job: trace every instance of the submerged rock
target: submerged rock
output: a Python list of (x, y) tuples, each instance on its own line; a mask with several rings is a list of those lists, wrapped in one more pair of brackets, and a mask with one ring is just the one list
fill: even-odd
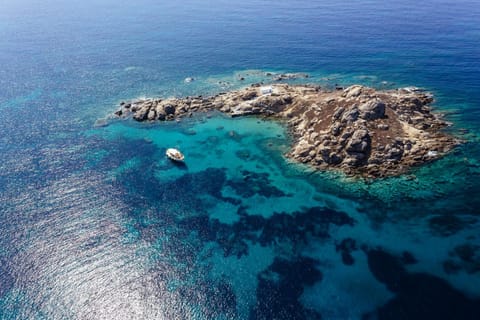
[[(438, 159), (460, 143), (460, 140), (440, 130), (449, 125), (441, 116), (431, 112), (430, 104), (433, 100), (430, 94), (417, 89), (407, 88), (396, 90), (380, 91), (367, 87), (356, 85), (340, 90), (327, 91), (317, 86), (280, 84), (272, 85), (268, 94), (262, 94), (262, 85), (258, 84), (246, 88), (206, 97), (199, 96), (195, 97), (160, 99), (146, 99), (121, 103), (115, 114), (118, 118), (130, 115), (137, 121), (173, 120), (189, 116), (196, 112), (221, 111), (233, 117), (251, 115), (266, 117), (286, 122), (295, 139), (290, 152), (286, 156), (319, 169), (338, 169), (350, 175), (359, 175), (367, 177), (383, 177), (401, 174), (413, 166)], [(280, 80), (303, 77), (303, 74), (272, 75)]]

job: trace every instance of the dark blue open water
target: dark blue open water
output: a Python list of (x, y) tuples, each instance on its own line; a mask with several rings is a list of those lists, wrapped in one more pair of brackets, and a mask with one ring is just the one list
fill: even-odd
[[(0, 0), (0, 319), (480, 319), (480, 4), (475, 0), (381, 1), (269, 1), (263, 0), (225, 1), (120, 1)], [(229, 119), (215, 114), (177, 123), (140, 124), (130, 120), (112, 121), (105, 127), (94, 127), (95, 121), (109, 115), (120, 100), (144, 96), (182, 96), (214, 93), (260, 81), (264, 71), (309, 72), (309, 81), (328, 86), (358, 83), (381, 88), (415, 85), (436, 93), (436, 108), (455, 124), (448, 130), (465, 138), (465, 144), (440, 161), (413, 170), (410, 176), (371, 182), (356, 181), (330, 173), (315, 173), (282, 158), (290, 143), (281, 124), (245, 119)], [(175, 166), (164, 158), (165, 147), (178, 146), (186, 153), (187, 166)], [(187, 84), (182, 80), (190, 75), (198, 80)]]

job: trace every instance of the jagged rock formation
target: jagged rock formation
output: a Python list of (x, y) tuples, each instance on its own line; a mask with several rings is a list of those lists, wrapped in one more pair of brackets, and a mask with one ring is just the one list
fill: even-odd
[(195, 112), (218, 110), (233, 116), (258, 115), (286, 122), (295, 138), (294, 144), (287, 156), (297, 161), (309, 164), (318, 169), (336, 168), (350, 175), (360, 175), (368, 177), (383, 177), (401, 174), (411, 167), (439, 158), (461, 141), (439, 130), (448, 125), (439, 115), (432, 113), (429, 105), (433, 100), (431, 95), (416, 88), (404, 88), (395, 90), (381, 91), (358, 85), (332, 91), (323, 90), (319, 86), (278, 84), (265, 88), (257, 84), (240, 90), (222, 93), (209, 97), (194, 97), (162, 99), (147, 99), (121, 103), (120, 108), (115, 114), (121, 117), (131, 115), (138, 121), (172, 120), (191, 115)]

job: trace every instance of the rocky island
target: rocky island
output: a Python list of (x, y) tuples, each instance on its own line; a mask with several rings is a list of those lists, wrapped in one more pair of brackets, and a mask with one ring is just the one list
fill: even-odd
[(195, 97), (160, 99), (141, 99), (129, 102), (120, 102), (120, 108), (114, 114), (119, 117), (131, 116), (138, 121), (166, 121), (191, 116), (196, 112), (218, 110), (233, 117), (253, 115), (284, 121), (293, 135), (294, 141), (291, 149), (286, 156), (296, 161), (310, 165), (318, 169), (337, 169), (347, 174), (373, 178), (398, 175), (405, 172), (411, 167), (437, 159), (453, 149), (461, 141), (441, 130), (449, 124), (440, 115), (431, 111), (432, 95), (415, 87), (381, 91), (359, 85), (328, 90), (312, 85), (291, 85), (282, 83), (269, 86), (255, 84), (243, 89), (222, 93), (208, 97), (199, 96)]

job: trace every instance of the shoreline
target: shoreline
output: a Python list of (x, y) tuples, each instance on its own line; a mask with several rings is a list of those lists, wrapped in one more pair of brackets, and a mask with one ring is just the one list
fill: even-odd
[(306, 164), (317, 170), (335, 170), (343, 172), (348, 176), (359, 176), (367, 178), (379, 178), (402, 175), (411, 168), (440, 158), (462, 142), (461, 140), (442, 131), (449, 123), (442, 119), (442, 115), (432, 112), (433, 95), (413, 87), (382, 91), (358, 85), (328, 91), (317, 85), (300, 85), (278, 84), (267, 85), (253, 84), (249, 87), (222, 93), (207, 97), (202, 96), (164, 99), (141, 99), (120, 103), (119, 109), (114, 113), (118, 117), (131, 117), (137, 121), (170, 121), (193, 116), (194, 113), (217, 110), (232, 117), (253, 116), (282, 121), (287, 125), (288, 132), (293, 138), (290, 150), (285, 156), (295, 161)]

